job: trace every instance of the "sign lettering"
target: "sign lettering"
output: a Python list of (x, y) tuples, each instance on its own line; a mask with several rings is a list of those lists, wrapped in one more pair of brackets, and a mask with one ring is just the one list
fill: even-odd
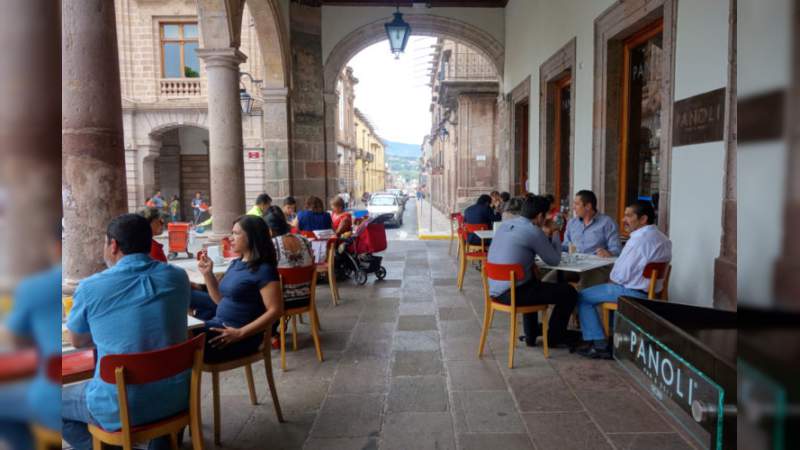
[(710, 142), (723, 140), (725, 115), (724, 110), (725, 88), (719, 89), (678, 101), (674, 105), (673, 134), (673, 147)]

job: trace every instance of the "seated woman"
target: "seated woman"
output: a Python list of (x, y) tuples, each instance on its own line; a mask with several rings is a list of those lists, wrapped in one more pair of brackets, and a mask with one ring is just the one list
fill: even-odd
[(158, 209), (152, 208), (148, 208), (140, 213), (149, 222), (153, 237), (151, 244), (150, 257), (154, 260), (162, 262), (168, 262), (167, 258), (163, 250), (163, 245), (156, 241), (155, 237), (163, 233), (164, 225), (164, 219), (162, 214)]
[[(243, 256), (231, 263), (220, 283), (213, 272), (213, 262), (204, 254), (198, 263), (198, 269), (202, 273), (208, 290), (207, 294), (195, 292), (192, 297), (192, 308), (198, 310), (198, 316), (211, 317), (206, 323), (207, 341), (204, 358), (206, 362), (217, 362), (239, 358), (254, 353), (263, 341), (263, 332), (271, 327), (283, 314), (276, 253), (263, 218), (252, 216), (242, 216), (234, 223), (231, 240), (232, 250)], [(205, 302), (198, 297), (205, 294)]]
[(323, 203), (321, 199), (315, 196), (311, 196), (306, 199), (305, 205), (306, 210), (300, 211), (297, 216), (298, 227), (300, 231), (311, 231), (331, 229), (333, 228), (331, 217), (324, 209)]
[(352, 231), (352, 218), (350, 213), (345, 210), (345, 202), (341, 197), (337, 196), (331, 202), (331, 210), (332, 226), (338, 237), (343, 235)]

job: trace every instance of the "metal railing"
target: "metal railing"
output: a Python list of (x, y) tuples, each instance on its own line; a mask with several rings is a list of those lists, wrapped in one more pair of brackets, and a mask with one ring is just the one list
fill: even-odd
[(497, 74), (495, 69), (491, 63), (479, 54), (469, 52), (453, 53), (447, 64), (446, 69), (445, 80), (493, 80), (497, 78)]

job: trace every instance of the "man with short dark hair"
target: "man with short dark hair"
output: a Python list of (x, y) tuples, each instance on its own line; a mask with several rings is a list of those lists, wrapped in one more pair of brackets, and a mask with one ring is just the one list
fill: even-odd
[[(98, 361), (108, 354), (129, 354), (156, 350), (180, 343), (187, 339), (187, 311), (189, 307), (190, 285), (186, 273), (181, 269), (152, 260), (150, 256), (152, 233), (148, 220), (138, 214), (124, 214), (113, 219), (107, 228), (104, 250), (104, 258), (108, 269), (82, 280), (74, 294), (73, 307), (67, 321), (70, 338), (76, 349), (95, 344)], [(76, 449), (88, 449), (92, 447), (92, 440), (87, 427), (88, 422), (96, 424), (107, 430), (120, 430), (119, 408), (116, 387), (100, 379), (98, 363), (93, 377), (89, 382), (65, 386), (62, 392), (63, 438)], [(169, 379), (137, 386), (128, 386), (128, 401), (133, 426), (155, 422), (183, 411), (188, 407), (189, 387), (187, 373)], [(166, 448), (169, 440), (165, 437), (150, 442), (150, 448)]]
[[(590, 341), (592, 345), (578, 352), (586, 357), (607, 359), (611, 357), (596, 308), (598, 304), (606, 302), (616, 302), (620, 296), (628, 296), (646, 298), (650, 280), (642, 276), (645, 266), (650, 263), (671, 261), (671, 241), (655, 225), (655, 210), (650, 202), (638, 200), (626, 207), (624, 218), (625, 227), (630, 233), (630, 237), (613, 267), (610, 277), (611, 282), (591, 287), (581, 291), (578, 297), (578, 310), (584, 341)], [(658, 292), (662, 286), (657, 286)]]
[(261, 193), (256, 199), (255, 205), (251, 209), (247, 211), (246, 215), (261, 217), (265, 215), (268, 209), (271, 205), (272, 201), (271, 197), (265, 193)]
[[(522, 306), (541, 304), (551, 304), (555, 305), (550, 315), (549, 340), (550, 346), (568, 344), (567, 327), (570, 315), (576, 304), (577, 294), (574, 288), (566, 283), (544, 283), (536, 278), (535, 267), (537, 254), (546, 263), (553, 266), (558, 265), (561, 257), (559, 232), (551, 222), (546, 221), (545, 216), (549, 208), (547, 200), (539, 196), (524, 198), (519, 216), (502, 222), (495, 231), (493, 240), (488, 253), (488, 262), (496, 264), (521, 264), (525, 270), (525, 277), (517, 282), (516, 293), (517, 305)], [(506, 304), (510, 303), (510, 287), (508, 281), (489, 280), (490, 295)], [(534, 345), (538, 333), (537, 313), (523, 315), (526, 344), (530, 346)]]
[[(463, 214), (464, 218), (464, 223), (469, 224), (484, 224), (491, 230), (493, 222), (500, 221), (502, 217), (494, 211), (491, 205), (492, 201), (492, 197), (482, 193), (478, 198), (475, 203), (465, 209)], [(467, 241), (471, 245), (480, 245), (482, 241), (475, 235), (471, 233)]]

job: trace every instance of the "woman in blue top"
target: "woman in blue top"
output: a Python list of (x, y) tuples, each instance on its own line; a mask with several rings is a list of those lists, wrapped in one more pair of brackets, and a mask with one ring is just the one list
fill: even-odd
[(210, 299), (206, 307), (213, 310), (213, 318), (205, 322), (208, 339), (204, 358), (206, 362), (216, 362), (239, 358), (255, 352), (263, 340), (263, 332), (271, 328), (272, 324), (283, 315), (283, 305), (277, 268), (276, 253), (265, 222), (260, 216), (242, 216), (234, 224), (231, 238), (233, 251), (243, 255), (232, 262), (221, 281), (213, 275), (213, 262), (204, 254), (198, 263), (198, 269), (203, 275)]
[(305, 203), (306, 210), (300, 211), (297, 215), (298, 225), (299, 231), (311, 231), (333, 229), (331, 216), (324, 210), (324, 205), (321, 199), (314, 196), (309, 196)]

